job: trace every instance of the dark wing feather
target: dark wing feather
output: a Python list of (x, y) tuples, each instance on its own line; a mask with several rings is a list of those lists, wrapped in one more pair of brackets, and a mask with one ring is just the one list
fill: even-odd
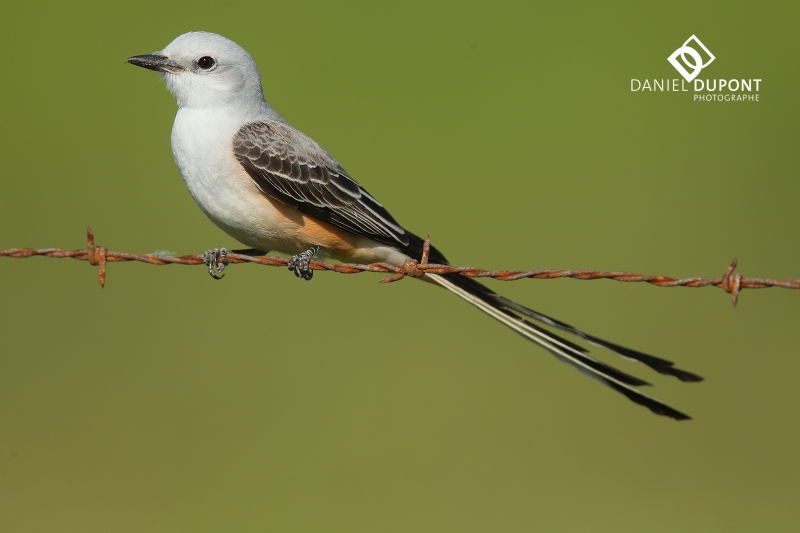
[(247, 124), (238, 131), (233, 140), (233, 148), (235, 156), (262, 192), (313, 217), (345, 230), (397, 248), (410, 254), (417, 255), (421, 252), (422, 242), (418, 237), (404, 230), (383, 206), (354, 180), (346, 172), (322, 147), (305, 135), (285, 124), (277, 121), (265, 121)]

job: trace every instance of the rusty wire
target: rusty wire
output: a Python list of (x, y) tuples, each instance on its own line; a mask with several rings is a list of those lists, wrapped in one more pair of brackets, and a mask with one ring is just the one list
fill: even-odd
[[(621, 271), (606, 272), (590, 270), (569, 270), (543, 269), (524, 271), (487, 270), (471, 267), (459, 267), (428, 263), (430, 240), (428, 236), (425, 241), (421, 261), (409, 260), (399, 266), (386, 263), (360, 264), (331, 264), (313, 259), (309, 266), (314, 270), (325, 270), (348, 274), (367, 272), (390, 273), (379, 282), (388, 283), (400, 280), (407, 276), (422, 277), (425, 273), (440, 274), (453, 273), (475, 278), (491, 278), (503, 281), (510, 281), (526, 278), (541, 279), (572, 278), (582, 280), (607, 279), (625, 282), (643, 282), (662, 287), (700, 287), (713, 286), (721, 288), (731, 294), (732, 302), (735, 307), (741, 289), (777, 287), (800, 290), (800, 279), (775, 280), (759, 278), (745, 278), (734, 271), (738, 263), (735, 257), (721, 278), (704, 278), (696, 277), (679, 279), (663, 276), (651, 276)], [(170, 256), (165, 254), (137, 254), (109, 251), (105, 246), (96, 246), (91, 228), (87, 227), (87, 248), (76, 250), (49, 248), (40, 249), (20, 248), (0, 250), (0, 257), (25, 258), (36, 256), (78, 259), (99, 267), (98, 277), (102, 288), (105, 283), (107, 262), (137, 261), (157, 265), (175, 264), (190, 265), (204, 265), (203, 255)], [(250, 263), (271, 266), (287, 266), (289, 259), (275, 256), (256, 256), (228, 253), (227, 260), (229, 264)]]

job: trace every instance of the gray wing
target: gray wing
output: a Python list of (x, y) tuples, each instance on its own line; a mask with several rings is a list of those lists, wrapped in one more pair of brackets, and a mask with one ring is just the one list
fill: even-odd
[(319, 144), (287, 124), (273, 121), (248, 123), (238, 131), (233, 140), (233, 148), (235, 156), (263, 193), (308, 215), (344, 230), (402, 249), (415, 249), (417, 237), (404, 230), (380, 203), (347, 174), (345, 170)]

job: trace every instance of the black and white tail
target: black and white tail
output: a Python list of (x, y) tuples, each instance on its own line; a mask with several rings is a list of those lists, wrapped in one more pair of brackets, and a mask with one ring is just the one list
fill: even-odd
[(688, 415), (680, 412), (651, 397), (643, 394), (633, 387), (645, 385), (649, 383), (612, 367), (588, 355), (588, 350), (557, 335), (529, 321), (525, 317), (534, 319), (547, 325), (576, 335), (593, 344), (605, 347), (624, 357), (643, 363), (660, 373), (674, 376), (682, 381), (691, 382), (703, 381), (701, 376), (675, 368), (672, 362), (615, 344), (587, 334), (568, 325), (520, 305), (497, 294), (474, 279), (455, 274), (442, 275), (426, 274), (432, 281), (453, 292), (529, 340), (541, 346), (556, 357), (624, 395), (632, 401), (645, 406), (655, 413), (679, 420), (691, 419)]

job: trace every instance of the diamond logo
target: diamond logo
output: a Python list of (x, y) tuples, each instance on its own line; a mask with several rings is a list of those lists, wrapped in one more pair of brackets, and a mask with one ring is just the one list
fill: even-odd
[[(711, 64), (716, 58), (701, 41), (693, 34), (688, 40), (667, 59), (681, 75), (689, 82), (693, 81), (697, 76), (701, 70)], [(701, 53), (704, 52), (707, 59)]]

